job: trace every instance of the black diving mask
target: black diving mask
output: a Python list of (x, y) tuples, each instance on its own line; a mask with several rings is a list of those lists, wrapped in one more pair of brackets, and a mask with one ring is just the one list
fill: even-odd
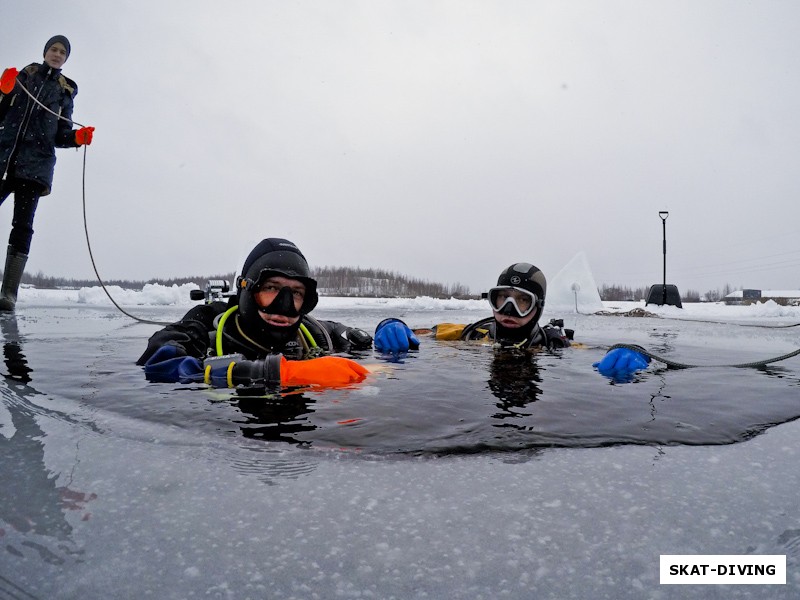
[[(296, 308), (295, 303), (296, 291), (286, 286), (280, 288), (277, 294), (269, 305), (265, 306), (258, 305), (259, 312), (284, 316), (292, 318), (302, 315)], [(303, 298), (303, 303), (300, 310), (302, 311), (305, 304), (305, 298)], [(253, 295), (257, 296), (260, 290)]]

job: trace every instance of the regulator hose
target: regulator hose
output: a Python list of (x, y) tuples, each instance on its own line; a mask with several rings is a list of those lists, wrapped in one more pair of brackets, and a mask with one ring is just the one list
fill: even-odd
[(735, 364), (705, 365), (686, 364), (670, 360), (650, 352), (638, 345), (624, 344), (615, 344), (609, 348), (609, 351), (618, 348), (625, 348), (639, 353), (664, 364), (670, 369), (680, 369), (704, 367), (718, 368), (723, 367), (747, 368), (760, 367), (800, 355), (800, 349), (774, 358), (746, 363)]
[[(83, 219), (87, 245), (91, 263), (95, 274), (100, 285), (107, 296), (114, 306), (121, 312), (127, 316), (141, 323), (160, 325), (168, 325), (171, 323), (144, 319), (136, 316), (126, 311), (114, 300), (98, 272), (92, 251), (89, 236), (86, 214), (86, 168), (87, 146), (83, 145), (84, 150), (82, 168), (82, 195)], [(80, 127), (85, 127), (85, 125), (56, 113), (43, 104), (17, 79), (16, 83), (32, 100), (44, 110), (60, 119)]]

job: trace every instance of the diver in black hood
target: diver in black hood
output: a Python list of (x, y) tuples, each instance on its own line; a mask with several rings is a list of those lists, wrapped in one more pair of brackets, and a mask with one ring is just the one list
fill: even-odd
[[(540, 269), (529, 263), (515, 263), (504, 270), (498, 278), (497, 285), (482, 295), (489, 301), (494, 315), (469, 325), (457, 324), (439, 324), (432, 329), (437, 340), (493, 340), (498, 348), (533, 348), (537, 347), (558, 348), (569, 346), (573, 333), (571, 329), (564, 330), (562, 321), (553, 320), (548, 324), (540, 325), (539, 321), (544, 307), (547, 287), (546, 278)], [(419, 341), (414, 332), (398, 319), (387, 319), (379, 324), (375, 333), (375, 348), (387, 352), (395, 352), (418, 348)]]
[[(310, 275), (310, 271), (304, 256), (292, 242), (277, 238), (269, 238), (261, 241), (248, 255), (236, 284), (237, 289), (235, 299), (239, 309), (235, 319), (238, 326), (230, 329), (231, 340), (239, 344), (273, 352), (299, 348), (298, 333), (303, 320), (318, 304), (317, 283)], [(366, 348), (370, 348), (369, 336), (364, 333), (361, 344)], [(319, 328), (315, 319), (306, 318), (307, 324)], [(317, 332), (324, 337), (324, 332)]]
[(468, 335), (463, 339), (479, 339), (483, 335), (473, 333), (478, 329), (488, 327), (493, 330), (489, 335), (498, 342), (525, 346), (546, 345), (546, 337), (538, 323), (544, 307), (547, 286), (545, 277), (541, 270), (528, 263), (517, 263), (510, 266), (501, 273), (495, 286), (484, 295), (489, 301), (494, 313), (493, 317), (472, 325), (461, 335)]
[[(136, 363), (145, 367), (145, 374), (152, 379), (162, 381), (183, 381), (206, 380), (220, 371), (239, 376), (239, 381), (246, 379), (262, 379), (270, 383), (288, 383), (287, 371), (300, 369), (298, 364), (287, 365), (286, 358), (293, 359), (315, 358), (328, 353), (371, 349), (372, 337), (361, 329), (348, 327), (338, 322), (316, 320), (310, 313), (318, 303), (317, 283), (311, 276), (307, 261), (295, 244), (283, 238), (268, 238), (263, 240), (250, 252), (236, 281), (236, 291), (227, 302), (214, 301), (193, 308), (180, 320), (151, 335), (146, 350)], [(334, 371), (356, 380), (362, 379), (366, 370), (353, 360), (337, 357), (323, 357), (323, 364), (316, 361), (297, 361), (318, 365), (335, 366)]]

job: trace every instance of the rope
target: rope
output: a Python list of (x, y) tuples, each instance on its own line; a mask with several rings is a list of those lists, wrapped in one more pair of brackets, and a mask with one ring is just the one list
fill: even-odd
[[(167, 325), (171, 324), (163, 321), (153, 321), (133, 315), (120, 306), (112, 296), (105, 284), (97, 269), (92, 251), (92, 245), (89, 239), (89, 228), (86, 218), (86, 147), (84, 144), (83, 151), (83, 168), (81, 184), (81, 189), (83, 200), (83, 228), (86, 233), (86, 246), (89, 250), (89, 258), (92, 263), (92, 268), (98, 281), (111, 302), (121, 313), (140, 323), (147, 323), (153, 325)], [(16, 83), (28, 96), (32, 100), (42, 108), (57, 118), (79, 127), (86, 127), (86, 125), (59, 115), (48, 108), (43, 104), (17, 79)]]
[[(733, 325), (741, 327), (772, 328), (779, 329), (796, 327), (800, 326), (800, 323), (784, 325), (750, 324), (701, 319), (690, 319), (670, 317), (666, 320), (675, 321), (716, 324), (725, 325)], [(588, 316), (612, 316), (635, 317), (665, 318), (660, 315), (653, 313), (641, 308), (634, 308), (624, 312), (614, 312), (605, 310), (597, 311), (593, 313), (579, 313)]]
[[(105, 293), (114, 306), (121, 312), (130, 318), (142, 323), (160, 325), (168, 325), (171, 323), (144, 319), (136, 316), (123, 309), (113, 298), (99, 274), (94, 258), (90, 242), (86, 213), (86, 167), (87, 145), (83, 146), (84, 151), (82, 167), (82, 199), (84, 227), (87, 245), (91, 263), (97, 279)], [(16, 84), (37, 104), (46, 111), (60, 119), (68, 122), (72, 125), (76, 125), (80, 127), (86, 127), (82, 124), (56, 113), (44, 105), (17, 79)]]
[[(125, 311), (114, 299), (106, 287), (98, 272), (91, 248), (86, 217), (86, 189), (85, 184), (86, 162), (86, 148), (84, 144), (84, 152), (82, 174), (82, 193), (84, 226), (88, 250), (93, 269), (100, 285), (113, 305), (121, 312), (127, 316), (141, 323), (161, 325), (168, 325), (171, 323), (143, 319)], [(60, 119), (67, 121), (82, 128), (86, 126), (78, 122), (64, 117), (45, 106), (17, 79), (16, 84), (37, 104), (46, 111)], [(794, 352), (774, 359), (736, 365), (708, 365), (713, 366), (747, 367), (761, 366), (789, 358), (800, 354), (800, 349)], [(651, 358), (664, 363), (670, 368), (679, 369), (702, 366), (700, 365), (689, 365), (670, 361), (644, 351), (643, 353)], [(736, 324), (734, 325), (766, 328), (788, 328), (800, 326), (800, 323), (788, 325), (782, 325)], [(657, 315), (640, 309), (633, 309), (626, 314), (622, 312), (622, 316), (649, 316), (661, 318)], [(734, 324), (708, 320), (670, 319), (672, 320), (713, 323), (718, 324)], [(579, 313), (589, 315), (618, 315), (621, 313), (612, 313), (608, 311), (598, 311), (594, 313)], [(619, 344), (609, 349), (620, 347), (642, 351), (627, 345)], [(644, 314), (632, 314), (641, 310)], [(577, 311), (577, 292), (575, 298), (576, 307)]]
[[(703, 367), (711, 367), (715, 368), (722, 367), (747, 368), (759, 367), (791, 358), (800, 354), (800, 349), (774, 358), (746, 363), (723, 365), (693, 365), (670, 360), (652, 353), (638, 345), (616, 344), (609, 348), (609, 351), (618, 348), (626, 348), (637, 352), (664, 364), (671, 369), (679, 369)], [(781, 328), (786, 328), (800, 326), (800, 323), (788, 325), (770, 325), (729, 323), (718, 321), (671, 318), (669, 320), (727, 325), (734, 325), (742, 327)], [(593, 314), (604, 316), (621, 316), (662, 318), (661, 316), (636, 307), (625, 313), (612, 313), (608, 311), (599, 311)]]
[(148, 324), (163, 325), (168, 325), (171, 323), (144, 319), (136, 316), (126, 311), (114, 300), (102, 279), (98, 271), (93, 254), (90, 241), (86, 213), (86, 187), (85, 183), (86, 175), (86, 145), (84, 148), (82, 182), (82, 198), (84, 227), (87, 245), (91, 263), (97, 279), (105, 293), (114, 306), (121, 312), (127, 316), (139, 322)]
[(59, 119), (69, 122), (71, 124), (76, 125), (80, 127), (86, 127), (86, 126), (73, 120), (64, 117), (45, 106), (35, 97), (32, 94), (17, 78), (16, 83), (33, 101), (46, 111), (55, 116)]
[(735, 325), (741, 327), (770, 328), (776, 329), (798, 327), (800, 323), (784, 325), (753, 324), (728, 322), (707, 320), (674, 318), (668, 320), (672, 320), (688, 322), (696, 322), (727, 325)]
[(774, 358), (746, 363), (722, 365), (697, 365), (681, 363), (667, 359), (650, 352), (638, 345), (622, 344), (615, 344), (609, 348), (609, 351), (618, 348), (625, 348), (637, 352), (657, 361), (665, 364), (669, 369), (681, 369), (703, 367), (710, 367), (715, 368), (724, 367), (745, 368), (760, 367), (800, 355), (800, 349)]

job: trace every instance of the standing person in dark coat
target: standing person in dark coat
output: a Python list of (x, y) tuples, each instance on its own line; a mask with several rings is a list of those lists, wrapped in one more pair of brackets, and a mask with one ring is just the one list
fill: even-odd
[(57, 35), (48, 40), (44, 48), (44, 63), (31, 63), (19, 73), (14, 67), (4, 70), (0, 81), (0, 205), (10, 194), (14, 193), (14, 211), (0, 296), (0, 311), (14, 311), (19, 284), (27, 261), (33, 234), (33, 222), (39, 198), (50, 193), (56, 159), (55, 148), (77, 147), (92, 142), (93, 126), (72, 130), (73, 101), (77, 93), (77, 84), (60, 72), (70, 53), (70, 43), (64, 35)]

